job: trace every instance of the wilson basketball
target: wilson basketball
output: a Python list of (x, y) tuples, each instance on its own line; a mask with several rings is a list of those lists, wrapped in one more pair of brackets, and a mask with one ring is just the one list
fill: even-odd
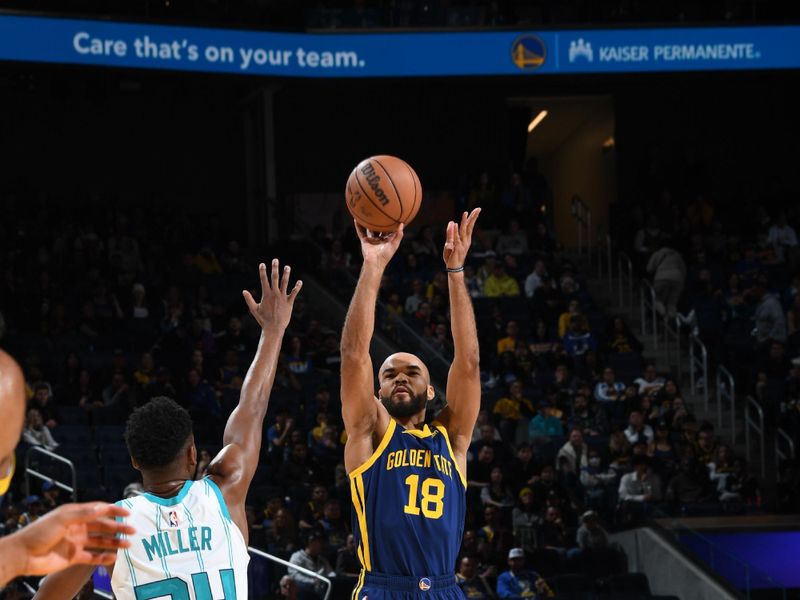
[(365, 159), (358, 164), (348, 178), (345, 191), (347, 207), (355, 219), (366, 229), (376, 232), (387, 232), (396, 230), (401, 223), (409, 224), (418, 212), (422, 198), (422, 190), (420, 181), (414, 170), (404, 161), (396, 157), (385, 155), (380, 155)]

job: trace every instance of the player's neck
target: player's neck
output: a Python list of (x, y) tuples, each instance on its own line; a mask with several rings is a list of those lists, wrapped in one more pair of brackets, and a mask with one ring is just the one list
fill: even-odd
[(424, 409), (421, 411), (408, 417), (393, 417), (397, 423), (407, 429), (423, 429), (426, 413), (426, 412)]
[(143, 484), (145, 491), (156, 496), (167, 498), (176, 496), (189, 478), (184, 471), (183, 473), (174, 470), (166, 471), (157, 472), (142, 472)]

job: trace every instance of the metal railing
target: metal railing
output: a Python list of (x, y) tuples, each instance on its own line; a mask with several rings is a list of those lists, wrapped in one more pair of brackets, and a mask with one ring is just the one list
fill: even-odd
[[(753, 438), (757, 436), (760, 458), (759, 457), (761, 478), (766, 477), (765, 435), (764, 424), (764, 416), (763, 409), (752, 396), (748, 396), (745, 408), (744, 422), (745, 430), (746, 460), (749, 464), (753, 453), (752, 442), (756, 441)], [(753, 409), (758, 417), (754, 418), (751, 413)], [(755, 436), (751, 435), (751, 431), (754, 432)]]
[[(643, 279), (640, 283), (640, 300), (641, 322), (641, 334), (644, 339), (650, 334), (652, 337), (654, 350), (658, 350), (658, 321), (656, 309), (656, 300), (655, 289), (649, 281)], [(648, 332), (648, 318), (649, 317), (650, 329)]]
[(591, 261), (592, 245), (591, 237), (592, 235), (592, 220), (591, 211), (588, 207), (578, 195), (573, 195), (571, 202), (571, 212), (576, 222), (577, 227), (578, 249), (578, 254), (582, 256), (585, 250), (587, 256)]
[(619, 304), (623, 309), (627, 307), (628, 311), (632, 313), (635, 309), (634, 290), (634, 275), (632, 259), (625, 253), (621, 251), (617, 253), (618, 281), (618, 290)]
[(723, 403), (726, 403), (730, 409), (730, 421), (731, 429), (730, 438), (731, 444), (735, 444), (736, 440), (736, 422), (735, 389), (735, 381), (733, 375), (722, 365), (717, 366), (716, 381), (717, 422), (720, 429), (723, 429), (722, 414)]
[(671, 319), (666, 314), (663, 319), (663, 340), (666, 358), (670, 367), (675, 366), (679, 381), (681, 379), (683, 370), (682, 367), (681, 344), (681, 335), (680, 322), (678, 318)]
[[(691, 394), (695, 395), (697, 391), (697, 383), (702, 382), (702, 394), (704, 410), (707, 414), (709, 407), (708, 357), (706, 347), (698, 337), (693, 334), (689, 336), (689, 362)], [(697, 374), (699, 370), (700, 375), (698, 380)]]
[(326, 590), (322, 600), (328, 600), (332, 589), (332, 583), (330, 579), (306, 568), (295, 564), (290, 563), (290, 562), (252, 547), (248, 547), (248, 551), (252, 554), (287, 567), (287, 568), (295, 570), (315, 579), (322, 581), (326, 585)]
[[(25, 482), (26, 496), (31, 494), (30, 480), (31, 476), (44, 481), (50, 481), (57, 487), (71, 494), (73, 501), (77, 501), (77, 476), (75, 467), (73, 462), (57, 454), (39, 446), (32, 446), (27, 452), (25, 458)], [(30, 467), (32, 454), (41, 454), (57, 462), (65, 464), (69, 467), (71, 474), (71, 486), (63, 483), (50, 476), (46, 475), (35, 469)]]
[[(794, 440), (781, 428), (777, 428), (774, 445), (775, 455), (776, 472), (779, 472), (781, 461), (795, 460), (796, 456), (796, 449)], [(785, 441), (788, 452), (784, 452), (781, 448), (781, 440)]]
[(608, 279), (612, 278), (613, 273), (612, 256), (612, 243), (610, 235), (606, 235), (597, 245), (597, 278), (602, 280), (604, 276)]

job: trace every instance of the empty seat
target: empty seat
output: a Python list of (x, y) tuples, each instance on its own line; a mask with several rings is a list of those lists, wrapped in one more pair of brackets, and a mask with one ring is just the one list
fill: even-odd
[(569, 573), (554, 576), (548, 579), (548, 583), (559, 598), (565, 593), (580, 592), (592, 592), (594, 589), (594, 584), (592, 580), (585, 575), (581, 574)]

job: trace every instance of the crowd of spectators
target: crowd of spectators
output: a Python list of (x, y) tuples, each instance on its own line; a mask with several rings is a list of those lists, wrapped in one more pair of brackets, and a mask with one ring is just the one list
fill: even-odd
[[(699, 22), (749, 22), (790, 17), (787, 5), (767, 0), (727, 0), (723, 2), (699, 2), (687, 0), (675, 0), (665, 3), (648, 3), (631, 0), (605, 0), (601, 2), (570, 0), (566, 2), (505, 0), (495, 0), (490, 2), (438, 0), (362, 0), (346, 1), (342, 0), (287, 3), (283, 0), (263, 0), (232, 4), (219, 3), (213, 0), (151, 0), (141, 3), (121, 3), (104, 0), (85, 0), (73, 9), (51, 0), (39, 0), (35, 10), (62, 13), (73, 10), (83, 15), (92, 13), (121, 18), (179, 19), (184, 22), (245, 24), (264, 27), (299, 28), (476, 27), (497, 27), (589, 24)], [(6, 7), (30, 10), (29, 3), (9, 1)]]
[[(633, 219), (627, 230), (636, 232), (632, 239), (617, 238), (622, 248), (630, 243), (642, 274), (653, 277), (659, 312), (676, 320), (682, 329), (697, 336), (707, 348), (710, 364), (709, 382), (699, 380), (697, 386), (713, 386), (717, 367), (723, 365), (735, 378), (738, 404), (742, 407), (746, 396), (754, 397), (764, 410), (769, 440), (778, 426), (796, 443), (800, 438), (800, 333), (798, 315), (800, 308), (800, 252), (796, 230), (799, 215), (795, 204), (781, 201), (745, 207), (738, 211), (726, 212), (706, 194), (691, 194), (686, 202), (663, 190), (655, 201), (631, 212)], [(781, 483), (796, 488), (797, 465), (787, 461)], [(784, 506), (796, 493), (783, 488)]]
[[(598, 574), (625, 570), (623, 555), (609, 545), (606, 529), (633, 524), (657, 510), (683, 514), (740, 512), (760, 505), (760, 486), (729, 448), (720, 444), (710, 423), (697, 423), (674, 378), (641, 361), (641, 345), (623, 319), (595, 307), (579, 268), (566, 259), (541, 212), (536, 189), (519, 179), (511, 191), (498, 192), (495, 203), (485, 186), (468, 195), (487, 203), (485, 226), (477, 229), (466, 273), (475, 308), (481, 344), (483, 397), (468, 460), (468, 514), (458, 571), (461, 584), (477, 597), (507, 596), (514, 585), (547, 596), (545, 578), (570, 568)], [(235, 403), (259, 333), (246, 316), (239, 290), (254, 285), (253, 267), (259, 261), (218, 226), (151, 209), (130, 212), (92, 207), (73, 216), (6, 199), (0, 242), (0, 309), (6, 326), (2, 343), (23, 362), (29, 385), (29, 409), (22, 450), (35, 444), (77, 460), (80, 496), (115, 500), (138, 489), (119, 435), (128, 412), (157, 395), (173, 396), (193, 414), (200, 457), (198, 478), (218, 447), (224, 422)], [(252, 486), (247, 511), (251, 544), (335, 579), (337, 593), (351, 589), (359, 567), (351, 535), (349, 486), (342, 459), (344, 436), (338, 392), (338, 324), (321, 322), (301, 295), (286, 336), (265, 429), (263, 460)], [(391, 338), (407, 328), (445, 358), (453, 351), (448, 323), (447, 278), (441, 274), (441, 231), (423, 227), (407, 236), (382, 285), (380, 331)], [(321, 232), (314, 236), (322, 251), (318, 276), (343, 281), (357, 271), (360, 257), (354, 232)], [(20, 476), (2, 508), (6, 530), (21, 526), (47, 509), (52, 483), (38, 496), (21, 494)], [(315, 581), (261, 566), (263, 577), (254, 584), (255, 596), (277, 593), (313, 597), (322, 591)], [(526, 576), (525, 557), (538, 572)]]

